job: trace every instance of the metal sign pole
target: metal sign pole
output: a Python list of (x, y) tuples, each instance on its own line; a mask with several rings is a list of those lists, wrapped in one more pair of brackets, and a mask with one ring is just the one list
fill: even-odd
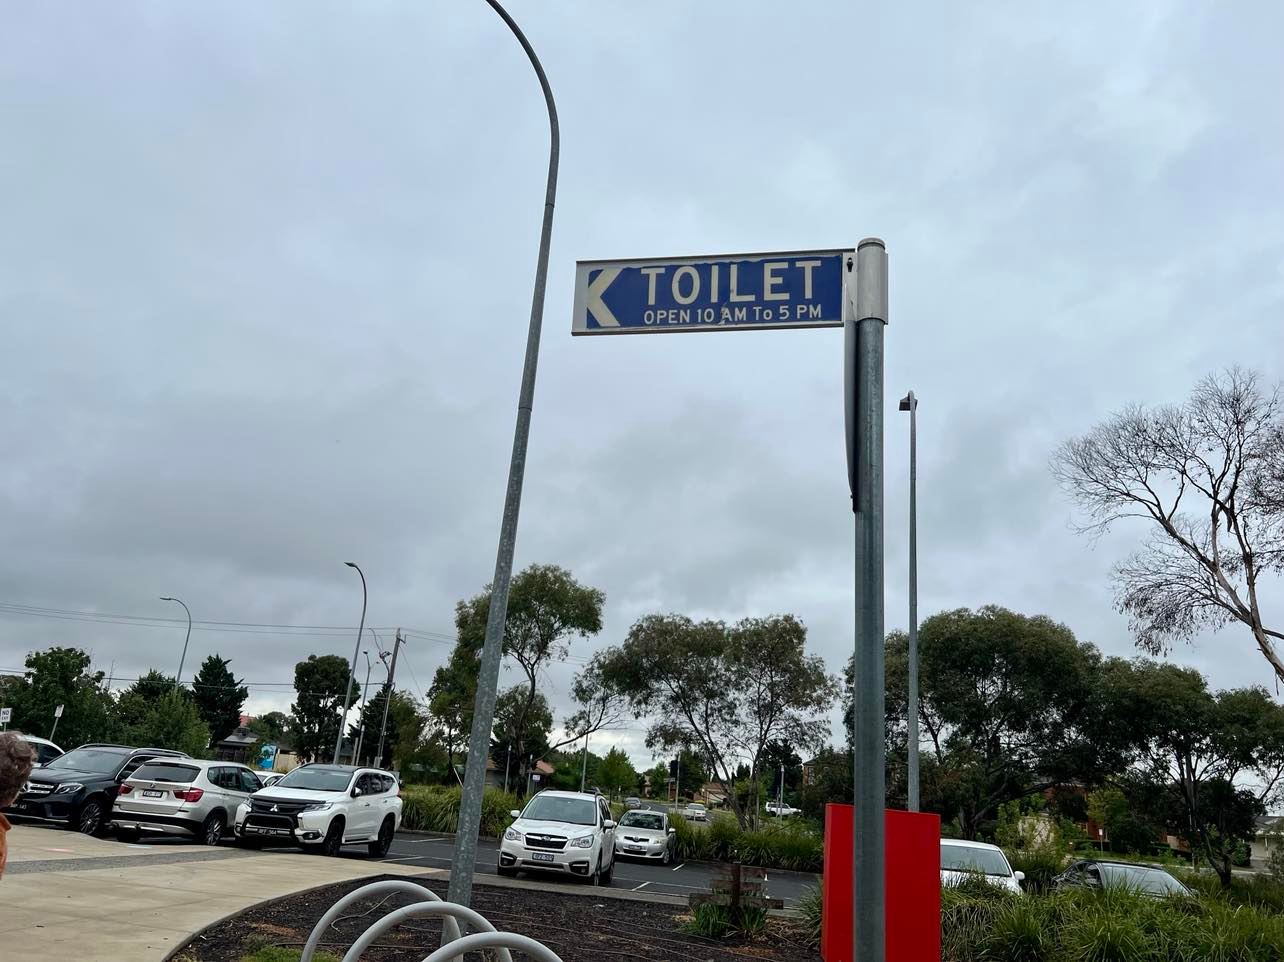
[(466, 906), (470, 904), (480, 827), (486, 765), (490, 745), (523, 482), (540, 343), (557, 180), (560, 145), (558, 117), (549, 81), (529, 41), (497, 0), (486, 0), (510, 29), (529, 58), (544, 95), (550, 123), (550, 150), (545, 199), (516, 425), (484, 642), (482, 652), (448, 894), (449, 901)]
[(887, 256), (883, 240), (867, 237), (857, 247), (855, 310), (846, 320), (845, 380), (848, 465), (855, 520), (854, 785), (853, 952), (859, 962), (885, 962), (885, 857), (884, 832), (885, 786), (884, 706), (883, 435), (883, 339), (887, 316)]

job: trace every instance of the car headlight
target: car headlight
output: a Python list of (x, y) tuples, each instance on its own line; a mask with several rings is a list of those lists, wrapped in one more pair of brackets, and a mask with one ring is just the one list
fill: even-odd
[(504, 836), (505, 840), (520, 842), (524, 841), (522, 833), (514, 828), (510, 827), (505, 830)]
[(571, 843), (571, 847), (586, 849), (591, 848), (594, 841), (594, 835), (588, 835), (574, 839)]
[(69, 782), (58, 785), (51, 794), (61, 794), (78, 792), (85, 787), (82, 783)]
[(329, 810), (333, 804), (332, 802), (314, 802), (306, 804), (301, 811), (308, 812), (316, 812)]

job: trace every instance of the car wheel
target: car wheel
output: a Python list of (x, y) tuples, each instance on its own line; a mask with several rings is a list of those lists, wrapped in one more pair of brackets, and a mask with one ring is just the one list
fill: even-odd
[(369, 844), (368, 848), (369, 856), (376, 858), (382, 858), (386, 856), (390, 848), (395, 831), (394, 819), (390, 816), (385, 819), (380, 828), (377, 840)]
[(600, 880), (599, 884), (607, 886), (611, 884), (613, 875), (614, 859), (607, 866), (604, 872), (600, 874)]
[(138, 842), (140, 835), (139, 831), (135, 829), (130, 829), (118, 828), (115, 833), (117, 840), (123, 843), (130, 844)]
[(101, 836), (105, 826), (105, 816), (106, 812), (104, 802), (98, 798), (90, 798), (82, 805), (76, 818), (76, 828), (79, 833), (91, 836)]
[(342, 817), (336, 817), (330, 824), (325, 837), (318, 847), (319, 854), (336, 858), (341, 852), (344, 824)]
[(672, 860), (672, 847), (666, 844), (662, 855), (661, 864), (666, 866), (670, 864)]
[(222, 838), (225, 826), (225, 818), (222, 813), (216, 811), (208, 816), (204, 821), (201, 828), (199, 839), (200, 843), (209, 846), (217, 846)]

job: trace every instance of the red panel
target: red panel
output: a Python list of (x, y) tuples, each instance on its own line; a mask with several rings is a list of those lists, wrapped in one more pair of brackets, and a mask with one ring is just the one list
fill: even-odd
[[(940, 962), (940, 823), (937, 815), (889, 810), (885, 812), (886, 956), (887, 962)], [(824, 849), (822, 946), (820, 951), (824, 962), (852, 962), (852, 934), (853, 806), (832, 804), (826, 806)]]

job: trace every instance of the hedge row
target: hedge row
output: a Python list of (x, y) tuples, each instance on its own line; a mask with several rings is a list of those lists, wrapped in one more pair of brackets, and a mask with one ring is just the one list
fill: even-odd
[[(403, 809), (402, 828), (414, 831), (454, 833), (457, 829), (462, 789), (436, 786), (406, 786), (402, 792)], [(515, 795), (487, 787), (483, 797), (480, 835), (488, 837), (499, 837), (511, 821), (510, 810), (521, 807)]]
[(673, 815), (670, 820), (677, 833), (676, 854), (682, 860), (730, 861), (738, 859), (745, 864), (794, 871), (821, 872), (823, 860), (823, 840), (806, 826), (782, 823), (751, 830), (741, 830), (735, 818), (715, 814), (707, 827), (697, 827), (679, 815)]

